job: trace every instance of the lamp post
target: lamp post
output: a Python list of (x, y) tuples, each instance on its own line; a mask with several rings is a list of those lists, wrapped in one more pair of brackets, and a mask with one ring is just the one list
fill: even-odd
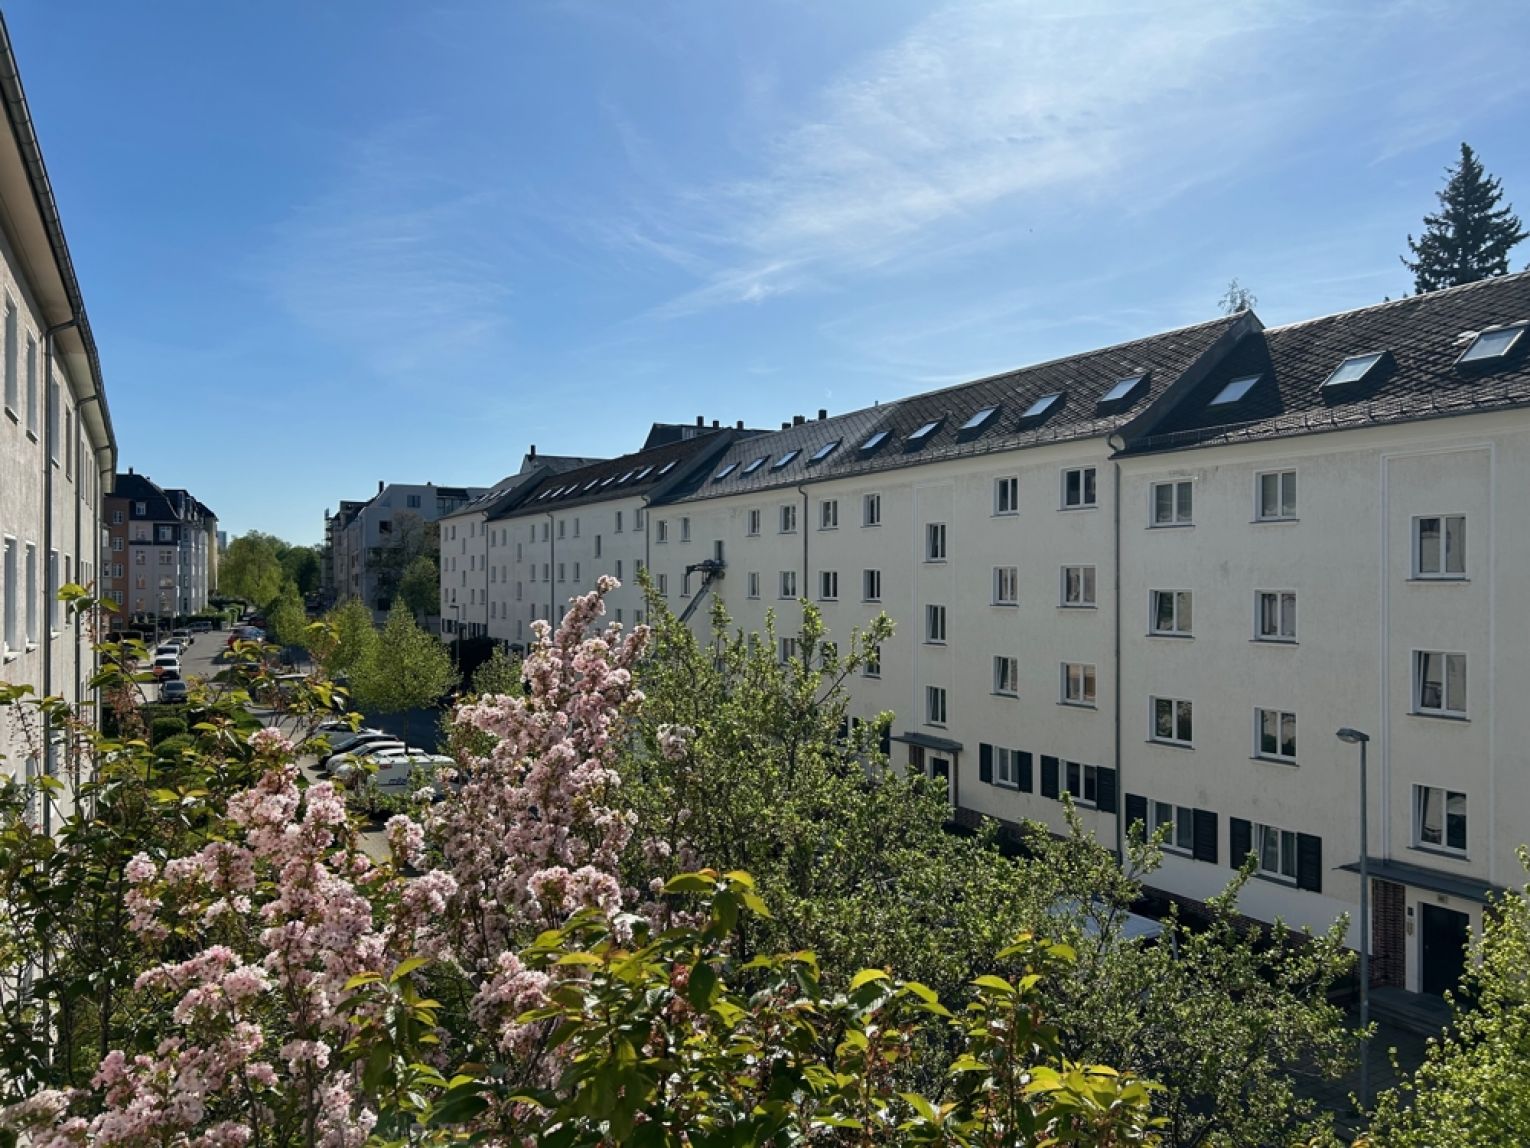
[(1360, 1077), (1359, 1098), (1361, 1112), (1367, 1111), (1369, 1105), (1368, 1068), (1369, 1036), (1368, 1032), (1369, 1010), (1369, 958), (1370, 952), (1368, 852), (1367, 746), (1370, 739), (1367, 733), (1348, 727), (1337, 730), (1336, 737), (1348, 744), (1358, 744), (1360, 749), (1360, 850), (1359, 869), (1361, 886), (1360, 897), (1360, 945), (1359, 954), (1361, 1047), (1360, 1052)]

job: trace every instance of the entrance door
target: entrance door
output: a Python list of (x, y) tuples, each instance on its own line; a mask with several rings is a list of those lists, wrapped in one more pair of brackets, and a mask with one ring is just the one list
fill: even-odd
[(1421, 906), (1421, 988), (1423, 992), (1437, 994), (1456, 989), (1465, 970), (1465, 948), (1470, 932), (1470, 919), (1465, 913), (1426, 904)]
[(955, 805), (955, 797), (950, 760), (942, 757), (931, 757), (930, 762), (930, 771), (929, 775), (933, 780), (944, 780), (949, 802)]

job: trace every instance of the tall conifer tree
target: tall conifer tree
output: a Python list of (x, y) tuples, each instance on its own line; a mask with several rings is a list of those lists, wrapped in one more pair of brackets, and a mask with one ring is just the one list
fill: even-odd
[(1510, 204), (1500, 205), (1502, 190), (1499, 179), (1487, 175), (1471, 146), (1462, 142), (1460, 162), (1450, 173), (1445, 188), (1437, 194), (1441, 210), (1425, 217), (1426, 230), (1416, 241), (1410, 233), (1407, 243), (1414, 258), (1402, 257), (1403, 264), (1414, 273), (1417, 293), (1469, 283), (1509, 272), (1509, 251), (1527, 236)]

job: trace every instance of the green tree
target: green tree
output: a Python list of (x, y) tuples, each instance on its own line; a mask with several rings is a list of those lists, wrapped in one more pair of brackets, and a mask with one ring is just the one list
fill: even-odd
[(1448, 172), (1446, 187), (1436, 194), (1441, 210), (1425, 217), (1425, 231), (1416, 241), (1410, 233), (1407, 244), (1414, 258), (1402, 257), (1403, 264), (1414, 274), (1416, 292), (1421, 293), (1464, 284), (1508, 273), (1510, 251), (1527, 236), (1510, 204), (1501, 205), (1502, 189), (1499, 179), (1488, 176), (1472, 148), (1463, 141), (1458, 165)]
[(1257, 304), (1258, 300), (1251, 290), (1241, 285), (1237, 278), (1233, 278), (1229, 283), (1223, 295), (1218, 301), (1218, 306), (1224, 315), (1232, 315), (1240, 312), (1252, 310)]
[(286, 581), (274, 603), (268, 607), (267, 620), (273, 640), (284, 647), (306, 648), (308, 644), (308, 617), (296, 584)]
[(419, 619), (436, 612), (440, 597), (440, 580), (435, 560), (428, 555), (422, 554), (414, 558), (404, 571), (399, 584), (398, 599)]
[(327, 634), (314, 648), (315, 656), (330, 678), (359, 679), (375, 658), (379, 647), (379, 637), (370, 611), (359, 599), (349, 598), (326, 614)]
[(319, 591), (321, 572), (320, 548), (316, 546), (299, 546), (282, 543), (278, 551), (278, 556), (286, 577), (293, 582), (299, 595), (304, 597)]
[[(1375, 1144), (1399, 1148), (1431, 1148), (1447, 1144), (1455, 1148), (1489, 1148), (1530, 1143), (1530, 888), (1530, 884), (1498, 897), (1483, 915), (1483, 935), (1472, 944), (1462, 996), (1454, 1000), (1454, 1023), (1441, 1039), (1432, 1043), (1414, 1079), (1378, 1096), (1371, 1134)], [(1530, 855), (1522, 846), (1519, 860), (1530, 868)]]
[(457, 675), (450, 656), (438, 638), (421, 629), (405, 608), (394, 607), (379, 638), (375, 654), (357, 667), (352, 674), (353, 697), (361, 708), (384, 713), (398, 713), (432, 705), (449, 692), (456, 683)]
[(219, 562), (218, 593), (242, 599), (260, 608), (264, 608), (276, 599), (282, 589), (284, 574), (279, 557), (279, 540), (257, 532), (250, 532), (233, 540)]
[(519, 695), (522, 691), (521, 675), (522, 671), (521, 660), (506, 653), (502, 648), (496, 647), (488, 659), (474, 671), (471, 680), (471, 692), (476, 695)]
[[(375, 563), (377, 592), (380, 599), (391, 599), (400, 594), (405, 573), (417, 559), (423, 556), (428, 557), (439, 566), (439, 524), (428, 522), (418, 513), (405, 510), (397, 513), (391, 521), (389, 544), (380, 550)], [(434, 592), (438, 601), (439, 587)]]

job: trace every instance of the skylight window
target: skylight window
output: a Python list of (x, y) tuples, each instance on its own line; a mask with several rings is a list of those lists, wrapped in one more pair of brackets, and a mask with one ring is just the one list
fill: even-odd
[(599, 482), (599, 478), (597, 477), (589, 481), (583, 488), (583, 492), (588, 492), (597, 486)]
[(1034, 419), (1042, 417), (1051, 411), (1061, 397), (1061, 393), (1054, 393), (1038, 398), (1028, 407), (1021, 417), (1025, 419)]
[(923, 424), (906, 438), (906, 443), (913, 445), (921, 445), (941, 426), (941, 420), (936, 419)]
[(641, 481), (649, 475), (654, 469), (652, 465), (648, 465), (639, 470), (634, 477), (634, 481)]
[(822, 461), (835, 451), (841, 444), (842, 440), (836, 439), (820, 447), (811, 457), (809, 461), (812, 463), (817, 463)]
[(1120, 378), (1102, 398), (1101, 402), (1112, 403), (1124, 400), (1146, 377), (1146, 372)]
[(1250, 375), (1233, 380), (1224, 386), (1212, 400), (1209, 405), (1228, 405), (1240, 402), (1260, 380), (1261, 375)]
[(1343, 360), (1322, 385), (1323, 388), (1336, 387), (1361, 381), (1384, 357), (1385, 351), (1363, 355), (1350, 356)]
[(974, 414), (959, 428), (961, 432), (971, 432), (980, 429), (998, 412), (1000, 408), (996, 405), (983, 408)]
[(800, 448), (796, 448), (788, 451), (778, 458), (771, 467), (771, 471), (779, 471), (788, 465), (798, 457), (801, 452)]
[(636, 472), (636, 469), (632, 469), (622, 475), (618, 480), (618, 484), (624, 484), (631, 479)]
[(737, 469), (738, 464), (736, 461), (728, 463), (716, 472), (714, 476), (714, 481), (720, 481), (730, 475), (733, 471)]
[(601, 481), (601, 487), (603, 488), (612, 484), (616, 480), (616, 476), (614, 475), (609, 475)]
[(662, 476), (666, 474), (674, 468), (678, 460), (671, 460), (662, 466), (657, 472), (658, 476)]
[(1466, 364), (1484, 362), (1505, 357), (1518, 343), (1527, 329), (1527, 324), (1521, 323), (1513, 326), (1496, 328), (1480, 332), (1457, 361), (1458, 364)]
[(889, 432), (885, 430), (881, 430), (876, 432), (865, 440), (861, 445), (859, 449), (863, 452), (869, 452), (873, 451), (883, 443), (889, 436)]
[(741, 473), (741, 477), (749, 475), (755, 472), (768, 461), (770, 456), (766, 455), (758, 458), (746, 465)]

